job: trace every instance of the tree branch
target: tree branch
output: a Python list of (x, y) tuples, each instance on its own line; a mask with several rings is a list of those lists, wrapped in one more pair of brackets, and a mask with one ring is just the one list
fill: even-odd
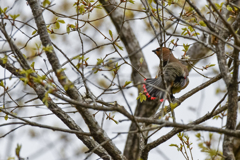
[[(74, 120), (59, 107), (53, 102), (51, 98), (49, 98), (48, 100), (47, 98), (48, 109), (49, 109), (71, 129), (74, 130), (78, 131), (83, 132), (81, 128), (76, 124)], [(31, 68), (28, 64), (24, 57), (21, 55), (23, 55), (7, 34), (5, 34), (4, 34), (8, 40), (8, 42), (12, 49), (13, 53), (16, 53), (16, 57), (21, 58), (20, 63), (24, 69), (29, 69)], [(46, 89), (40, 84), (33, 81), (32, 80), (30, 84), (29, 82), (29, 86), (33, 88), (38, 96), (38, 97), (42, 102), (47, 93)], [(25, 76), (26, 75), (18, 73), (20, 72), (18, 68), (16, 68), (11, 64), (7, 61), (7, 63), (4, 63), (2, 59), (0, 59), (0, 65), (4, 68), (5, 68), (10, 72), (20, 79), (21, 78), (25, 78)], [(89, 137), (88, 136), (84, 136), (80, 134), (76, 134), (77, 137), (90, 149), (92, 149), (96, 147), (97, 143)], [(103, 157), (107, 155), (106, 151), (102, 148), (99, 148), (95, 153), (99, 155), (101, 157)], [(5, 33), (5, 30), (0, 26), (1, 32)], [(36, 78), (37, 77), (36, 73), (32, 73), (31, 75)], [(108, 160), (110, 159), (105, 159)]]
[[(125, 159), (125, 157), (121, 154), (120, 150), (116, 147), (112, 141), (107, 141), (110, 139), (105, 132), (99, 125), (92, 115), (87, 109), (83, 108), (80, 106), (75, 106), (76, 108), (82, 116), (90, 131), (95, 140), (99, 143), (105, 142), (109, 142), (101, 146), (110, 154), (113, 159), (120, 160)], [(81, 101), (81, 97), (78, 91), (75, 86), (71, 87), (72, 86), (73, 86), (72, 82), (70, 81), (63, 70), (61, 70), (61, 66), (58, 58), (55, 53), (53, 49), (52, 48), (51, 52), (46, 52), (49, 62), (54, 70), (55, 74), (63, 88), (66, 88), (66, 92), (69, 97), (75, 100), (80, 101)], [(42, 11), (40, 6), (37, 0), (27, 0), (29, 5), (30, 5), (38, 30), (38, 35), (39, 33), (41, 41), (43, 45), (44, 46), (52, 46), (51, 41), (46, 28), (45, 22), (42, 15)]]
[[(162, 136), (158, 139), (146, 145), (142, 153), (143, 153), (141, 158), (144, 160), (147, 160), (148, 156), (150, 150), (161, 144), (169, 139), (178, 133), (183, 131), (184, 129), (179, 128), (175, 128), (173, 129), (168, 133), (166, 135)], [(228, 104), (225, 105), (216, 110), (213, 114), (209, 113), (208, 113), (202, 117), (188, 124), (194, 125), (199, 124), (222, 112), (227, 109), (228, 105)], [(238, 102), (240, 99), (240, 97), (238, 97)]]
[[(227, 119), (226, 128), (231, 130), (235, 130), (237, 118), (238, 106), (237, 95), (238, 97), (238, 80), (239, 62), (239, 50), (238, 50), (234, 48), (233, 55), (233, 75), (231, 80), (228, 86), (227, 87), (229, 93), (228, 96), (228, 112)], [(223, 154), (226, 158), (226, 160), (231, 160), (235, 159), (234, 151), (233, 146), (233, 137), (228, 136), (230, 135), (226, 135), (224, 136), (223, 147)], [(236, 45), (240, 45), (239, 42), (235, 41)]]

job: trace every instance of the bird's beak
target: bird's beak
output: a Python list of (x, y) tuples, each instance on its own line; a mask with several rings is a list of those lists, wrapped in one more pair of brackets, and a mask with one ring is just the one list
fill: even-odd
[(156, 51), (157, 50), (153, 50), (151, 51), (155, 53)]

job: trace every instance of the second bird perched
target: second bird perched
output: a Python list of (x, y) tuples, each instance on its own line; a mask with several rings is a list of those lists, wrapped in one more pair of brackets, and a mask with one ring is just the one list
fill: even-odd
[[(158, 48), (152, 51), (159, 57), (160, 60), (162, 53), (163, 61), (163, 72), (161, 70), (159, 71), (158, 76), (157, 78), (153, 78), (145, 79), (145, 83), (143, 85), (144, 91), (147, 97), (152, 99), (153, 100), (157, 98), (159, 98), (162, 103), (164, 97), (167, 92), (167, 89), (169, 89), (169, 93), (171, 98), (175, 98), (173, 96), (174, 93), (178, 93), (179, 92), (187, 86), (189, 82), (188, 75), (189, 73), (186, 65), (182, 64), (179, 60), (175, 58), (171, 51), (171, 49), (164, 47), (160, 48)], [(165, 88), (163, 80), (161, 74), (163, 73), (164, 81), (166, 82), (166, 87), (168, 88)]]

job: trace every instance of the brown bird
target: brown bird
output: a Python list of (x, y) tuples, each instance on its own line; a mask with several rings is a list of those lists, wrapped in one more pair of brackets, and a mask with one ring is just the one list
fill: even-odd
[(163, 73), (164, 81), (165, 79), (167, 89), (169, 89), (171, 99), (175, 99), (174, 98), (173, 94), (179, 92), (187, 86), (189, 82), (188, 75), (189, 73), (186, 65), (182, 64), (179, 60), (175, 58), (171, 51), (171, 49), (164, 47), (161, 48), (156, 48), (158, 49), (152, 51), (159, 57), (160, 60), (162, 53), (163, 61), (163, 72), (160, 70), (157, 78), (154, 78), (144, 79), (145, 83), (143, 85), (144, 91), (147, 97), (152, 99), (153, 100), (157, 98), (159, 98), (162, 103), (164, 97), (166, 93), (166, 89), (163, 82), (161, 74)]

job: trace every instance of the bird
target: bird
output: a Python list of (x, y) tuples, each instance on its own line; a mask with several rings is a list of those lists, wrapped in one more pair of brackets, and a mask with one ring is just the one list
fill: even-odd
[[(187, 66), (181, 63), (178, 59), (173, 56), (172, 50), (166, 47), (160, 47), (152, 51), (158, 56), (159, 60), (160, 60), (162, 55), (163, 61), (163, 71), (160, 70), (157, 78), (150, 78), (144, 79), (144, 82), (143, 87), (145, 95), (152, 100), (154, 100), (158, 97), (162, 103), (163, 101), (167, 92), (170, 96), (171, 100), (173, 100), (176, 98), (172, 95), (179, 92), (183, 89), (189, 84), (189, 80), (188, 78), (189, 72)], [(162, 75), (163, 73), (163, 77), (166, 83), (166, 88), (165, 88), (161, 73)]]

